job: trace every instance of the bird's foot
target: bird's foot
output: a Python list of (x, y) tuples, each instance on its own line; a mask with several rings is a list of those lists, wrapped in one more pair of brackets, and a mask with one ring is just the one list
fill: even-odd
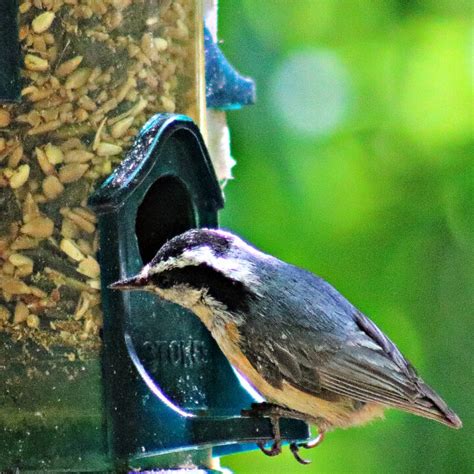
[(256, 443), (260, 450), (266, 455), (272, 457), (277, 455), (281, 453), (282, 451), (281, 444), (281, 440), (274, 439), (272, 446), (268, 450), (265, 446), (265, 442), (260, 441)]
[(276, 406), (272, 406), (266, 407), (258, 407), (265, 412), (266, 411), (271, 420), (272, 432), (273, 443), (271, 449), (265, 449), (265, 442), (258, 442), (257, 444), (261, 451), (268, 456), (276, 456), (282, 452), (281, 441), (281, 434), (279, 420), (280, 422), (280, 414), (275, 410)]
[[(242, 415), (247, 416), (269, 417), (271, 421), (273, 443), (270, 449), (266, 448), (264, 442), (256, 442), (261, 451), (268, 456), (275, 456), (281, 453), (282, 449), (281, 444), (282, 444), (280, 428), (279, 422), (281, 418), (291, 418), (305, 420), (304, 414), (270, 403), (264, 402), (262, 403), (253, 403), (249, 410), (242, 410)], [(321, 432), (317, 437), (307, 442), (299, 444), (295, 443), (290, 443), (290, 450), (297, 461), (302, 464), (309, 464), (311, 461), (302, 458), (299, 454), (299, 448), (311, 449), (319, 445), (324, 440), (324, 432)]]

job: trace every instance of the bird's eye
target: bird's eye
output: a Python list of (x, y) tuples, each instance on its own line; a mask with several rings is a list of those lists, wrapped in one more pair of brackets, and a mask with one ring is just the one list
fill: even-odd
[(164, 274), (162, 275), (161, 275), (159, 280), (160, 286), (164, 288), (168, 288), (172, 286), (172, 280), (170, 276), (171, 275)]

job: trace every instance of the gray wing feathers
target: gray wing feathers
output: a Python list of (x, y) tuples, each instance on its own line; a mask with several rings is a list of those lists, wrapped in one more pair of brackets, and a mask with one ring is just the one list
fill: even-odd
[(283, 380), (305, 391), (318, 396), (330, 392), (364, 402), (374, 402), (400, 408), (456, 427), (460, 427), (460, 421), (439, 396), (418, 377), (415, 370), (390, 340), (366, 317), (324, 280), (302, 271), (298, 278), (300, 284), (307, 285), (303, 297), (299, 294), (291, 301), (278, 301), (278, 314), (265, 322), (271, 326), (272, 336), (285, 333), (286, 339), (266, 338), (258, 350), (254, 336), (252, 347), (247, 347), (247, 354), (252, 353), (249, 358), (258, 357), (261, 366), (266, 365), (275, 383), (281, 384)]
[[(323, 345), (317, 344), (314, 336), (305, 331), (299, 333), (299, 338), (288, 341), (284, 348), (279, 343), (273, 344), (271, 350), (266, 349), (264, 358), (271, 367), (273, 379), (280, 384), (283, 380), (301, 390), (329, 400), (331, 393), (351, 398), (358, 401), (380, 403), (431, 418), (451, 426), (458, 426), (459, 420), (440, 397), (417, 376), (414, 370), (397, 350), (395, 362), (390, 354), (382, 347), (378, 350), (361, 345), (345, 342), (337, 338), (333, 339), (332, 347), (327, 346), (332, 337), (325, 335)], [(358, 335), (361, 339), (368, 336)], [(301, 350), (304, 346), (308, 350)]]
[[(359, 332), (354, 332), (344, 341), (333, 335), (333, 350), (327, 348), (331, 336), (326, 335), (323, 347), (316, 343), (313, 335), (306, 333), (301, 339), (314, 350), (305, 352), (303, 356), (298, 355), (300, 344), (292, 344), (293, 366), (299, 359), (305, 367), (311, 366), (318, 381), (318, 391), (312, 391), (316, 396), (322, 390), (345, 396), (364, 402), (374, 402), (398, 408), (440, 421), (451, 426), (457, 426), (459, 420), (440, 397), (417, 376), (415, 371), (389, 339), (377, 329), (376, 337), (372, 337), (372, 330), (377, 327), (367, 319)], [(307, 391), (308, 387), (300, 377), (288, 370), (284, 370), (283, 378), (295, 386), (305, 386)], [(369, 335), (361, 329), (370, 328)], [(283, 361), (278, 358), (277, 367)], [(365, 317), (358, 313), (357, 318)]]
[(359, 328), (369, 337), (373, 339), (383, 350), (384, 355), (393, 363), (400, 372), (401, 377), (395, 377), (396, 371), (390, 371), (389, 381), (392, 389), (396, 387), (393, 382), (398, 378), (402, 383), (401, 387), (403, 390), (398, 394), (399, 396), (390, 404), (408, 411), (428, 417), (457, 428), (461, 427), (461, 421), (434, 390), (426, 384), (417, 374), (414, 368), (404, 357), (397, 348), (380, 330), (376, 325), (359, 311), (357, 309), (353, 316)]

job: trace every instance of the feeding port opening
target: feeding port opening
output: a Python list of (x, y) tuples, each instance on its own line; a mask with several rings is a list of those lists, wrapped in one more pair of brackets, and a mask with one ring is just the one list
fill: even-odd
[(161, 246), (175, 236), (195, 227), (195, 216), (189, 192), (183, 182), (174, 176), (165, 176), (160, 178), (150, 187), (138, 209), (135, 228), (140, 254), (144, 264), (149, 263)]

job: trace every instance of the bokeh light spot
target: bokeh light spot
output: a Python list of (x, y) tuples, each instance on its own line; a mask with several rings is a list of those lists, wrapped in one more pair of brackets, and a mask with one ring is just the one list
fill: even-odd
[(279, 67), (271, 79), (270, 99), (279, 117), (290, 130), (302, 135), (325, 136), (336, 130), (346, 118), (349, 107), (350, 98), (349, 75), (344, 65), (334, 52), (323, 50), (312, 50), (308, 51), (299, 51), (289, 56)]

